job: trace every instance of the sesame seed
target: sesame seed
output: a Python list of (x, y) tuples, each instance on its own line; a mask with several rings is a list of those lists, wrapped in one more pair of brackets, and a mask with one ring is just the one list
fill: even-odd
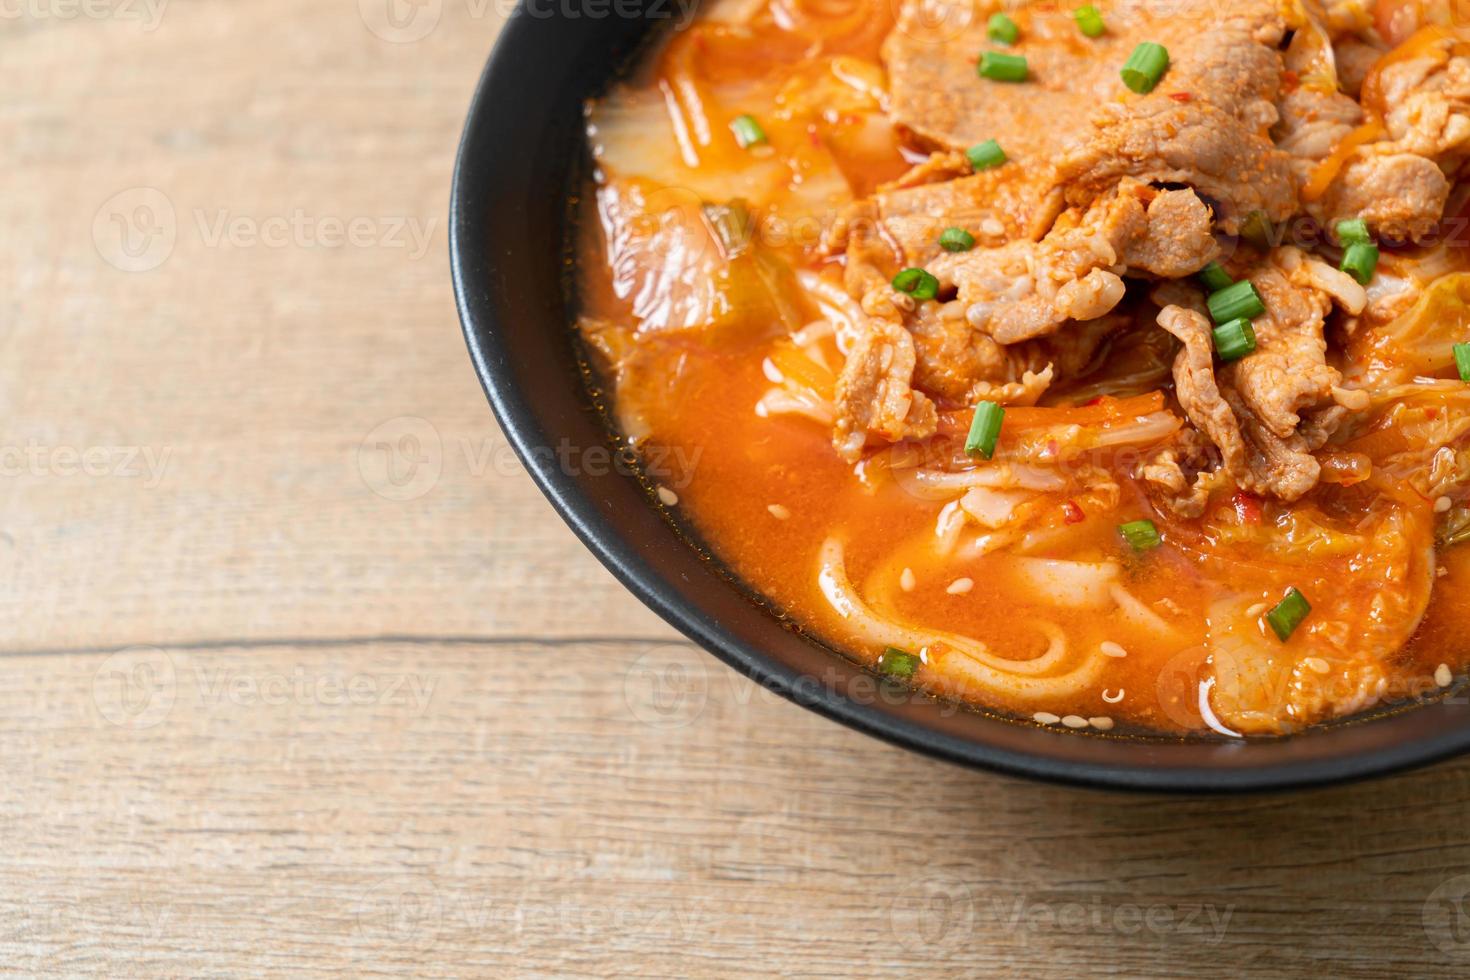
[(1032, 717), (1036, 722), (1046, 725), (1055, 724), (1061, 721), (1060, 716), (1047, 712), (1036, 712)]
[(1087, 719), (1089, 724), (1094, 728), (1101, 731), (1111, 730), (1114, 724), (1113, 719), (1106, 716), (1100, 716)]
[(1066, 715), (1061, 720), (1062, 724), (1069, 728), (1078, 729), (1088, 727), (1089, 723), (1088, 719), (1077, 715)]
[(1447, 496), (1439, 496), (1434, 503), (1434, 511), (1437, 513), (1445, 513), (1451, 508), (1452, 504), (1451, 498)]
[(657, 486), (657, 496), (664, 505), (669, 506), (676, 506), (679, 502), (679, 496), (672, 490), (663, 486)]
[(1127, 650), (1120, 645), (1112, 641), (1104, 641), (1099, 646), (1099, 651), (1106, 656), (1116, 658), (1123, 658), (1127, 656)]
[(906, 567), (902, 571), (900, 578), (900, 586), (904, 592), (912, 592), (916, 586), (916, 579), (912, 570)]
[(791, 514), (788, 508), (780, 504), (770, 504), (767, 508), (771, 515), (779, 520), (786, 520), (790, 518)]
[(962, 577), (952, 582), (946, 589), (947, 593), (953, 595), (964, 594), (970, 592), (974, 585), (973, 580), (967, 577)]
[(1318, 674), (1324, 675), (1329, 673), (1331, 668), (1328, 662), (1322, 658), (1318, 657), (1307, 657), (1303, 662), (1306, 667)]
[(1449, 573), (1448, 568), (1444, 566), (1439, 566), (1436, 570), (1436, 577), (1441, 578), (1446, 577)]
[(1003, 223), (992, 217), (987, 217), (980, 223), (980, 229), (985, 235), (993, 237), (999, 237), (1005, 233), (1005, 227)]
[(1251, 606), (1246, 611), (1247, 618), (1257, 618), (1266, 612), (1269, 607), (1268, 603), (1262, 602)]
[(1441, 687), (1448, 687), (1454, 678), (1451, 671), (1447, 664), (1441, 663), (1436, 669), (1434, 675), (1434, 681)]

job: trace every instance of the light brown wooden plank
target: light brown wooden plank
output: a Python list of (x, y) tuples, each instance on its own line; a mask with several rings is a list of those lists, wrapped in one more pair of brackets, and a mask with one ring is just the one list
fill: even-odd
[[(444, 219), (452, 154), (469, 94), (501, 19), (494, 5), (427, 1), (439, 20), (422, 39), (392, 44), (363, 24), (374, 3), (168, 3), (153, 31), (123, 16), (63, 18), (41, 12), (0, 20), (8, 97), (1, 104), (0, 266), (13, 272), (0, 296), (0, 460), (22, 463), (0, 477), (0, 662), (0, 968), (23, 976), (737, 975), (1464, 976), (1470, 933), (1449, 931), (1451, 904), (1469, 871), (1467, 762), (1365, 786), (1294, 796), (1192, 802), (1083, 793), (964, 772), (861, 738), (759, 690), (678, 641), (580, 548), (505, 453), (464, 354), (448, 288)], [(418, 222), (428, 247), (263, 245), (247, 233), (299, 211), (306, 217)], [(158, 201), (154, 187), (173, 211), (174, 247), (156, 268), (128, 273), (105, 261), (111, 217)], [(439, 478), (400, 493), (359, 460), (422, 430), (439, 444)], [(72, 473), (65, 451), (148, 449), (162, 476), (124, 475), (116, 452), (92, 475)], [(241, 235), (213, 240), (220, 219), (247, 219)], [(424, 642), (364, 642), (387, 633)]]
[(25, 973), (277, 974), (410, 968), (418, 975), (453, 975), (476, 968), (565, 975), (769, 973), (902, 976), (918, 971), (1116, 976), (1291, 973), (1461, 975), (1470, 946), (1450, 938), (1426, 900), (1440, 884), (1470, 871), (1465, 763), (1372, 785), (1287, 798), (1187, 801), (1070, 791), (963, 772), (852, 734), (759, 690), (685, 644), (394, 644), (169, 651), (0, 659), (5, 776), (0, 811), (10, 849), (0, 869), (0, 961)]
[[(125, 21), (47, 21), (3, 35), (13, 85), (0, 131), (13, 190), (0, 201), (0, 263), (23, 272), (7, 303), (0, 459), (0, 615), (9, 649), (218, 638), (416, 634), (667, 635), (667, 629), (625, 594), (554, 519), (497, 432), (464, 351), (448, 283), (446, 215), (449, 170), (467, 100), (499, 23), (495, 5), (444, 3), (439, 28), (416, 44), (386, 44), (368, 31), (355, 4), (273, 4), (169, 4), (153, 33)], [(118, 260), (116, 218), (131, 222), (139, 205), (172, 217), (173, 249), (149, 253), (134, 230), (144, 272), (114, 269), (93, 241), (96, 216), (107, 255)], [(364, 220), (363, 246), (315, 247), (323, 219)], [(385, 483), (385, 452), (403, 477), (420, 457), (417, 482)], [(567, 615), (567, 595), (596, 615)], [(423, 436), (416, 452), (399, 451), (401, 438)], [(96, 475), (77, 472), (90, 450)]]

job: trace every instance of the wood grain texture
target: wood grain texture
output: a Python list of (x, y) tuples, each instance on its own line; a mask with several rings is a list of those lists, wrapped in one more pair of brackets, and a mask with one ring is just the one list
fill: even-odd
[(200, 1), (155, 7), (121, 1), (66, 18), (67, 4), (24, 4), (0, 22), (7, 86), (1, 119), (0, 265), (13, 272), (0, 297), (0, 831), (0, 970), (27, 976), (748, 975), (1463, 976), (1470, 967), (1470, 829), (1470, 762), (1371, 784), (1290, 797), (1181, 801), (1077, 792), (962, 772), (845, 731), (754, 687), (681, 641), (615, 584), (553, 515), (504, 448), (465, 357), (449, 295), (444, 219), (453, 149), (469, 94), (501, 19), (495, 4), (426, 0), (393, 28), (376, 4)]

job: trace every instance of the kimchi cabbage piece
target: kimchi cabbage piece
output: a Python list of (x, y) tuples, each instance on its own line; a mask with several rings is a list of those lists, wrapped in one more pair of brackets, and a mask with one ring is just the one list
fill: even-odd
[(646, 473), (721, 558), (802, 627), (897, 683), (1077, 732), (1276, 735), (1385, 704), (1441, 696), (1470, 658), (1470, 345), (1470, 28), (1453, 0), (1093, 0), (1103, 30), (1064, 4), (971, 0), (718, 0), (661, 45), (634, 75), (586, 107), (593, 172), (579, 239), (579, 330), (610, 395), (621, 436), (643, 453)]

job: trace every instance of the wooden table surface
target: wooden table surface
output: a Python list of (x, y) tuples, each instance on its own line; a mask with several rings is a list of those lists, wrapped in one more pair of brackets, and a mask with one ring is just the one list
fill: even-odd
[(448, 285), (445, 220), (451, 159), (470, 92), (504, 15), (503, 0), (250, 0), (16, 0), (0, 20), (7, 91), (0, 114), (3, 365), (0, 383), (0, 654), (0, 968), (26, 976), (743, 975), (1465, 976), (1470, 970), (1470, 760), (1364, 785), (1294, 796), (1189, 801), (1080, 792), (962, 771), (856, 735), (759, 690), (684, 642), (629, 595), (582, 549), (529, 482), (494, 425), (464, 352)]

